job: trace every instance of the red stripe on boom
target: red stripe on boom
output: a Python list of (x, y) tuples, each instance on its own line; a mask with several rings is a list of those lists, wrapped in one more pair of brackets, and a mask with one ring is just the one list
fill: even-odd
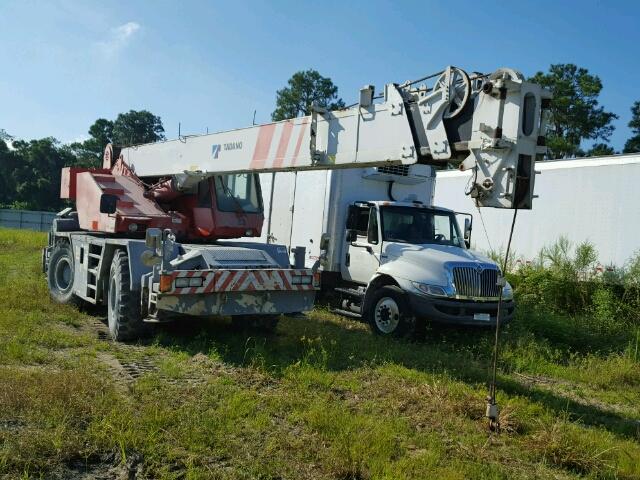
[(287, 150), (291, 136), (293, 128), (293, 122), (288, 121), (283, 124), (283, 128), (273, 165), (273, 167), (281, 167), (283, 163)]
[(268, 124), (259, 128), (258, 136), (251, 164), (251, 168), (263, 168), (267, 159), (276, 127), (276, 124)]
[(291, 164), (293, 167), (296, 163), (301, 147), (307, 125), (307, 123), (306, 122), (301, 124), (299, 136), (297, 140), (297, 142), (294, 153), (292, 159)]

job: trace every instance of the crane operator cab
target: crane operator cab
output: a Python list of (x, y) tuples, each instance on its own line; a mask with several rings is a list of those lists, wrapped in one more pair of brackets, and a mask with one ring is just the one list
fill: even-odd
[(215, 238), (260, 237), (264, 217), (261, 191), (257, 174), (243, 173), (218, 175), (200, 181), (188, 192), (183, 197), (181, 213), (185, 214), (190, 220), (189, 236), (196, 238), (208, 239)]

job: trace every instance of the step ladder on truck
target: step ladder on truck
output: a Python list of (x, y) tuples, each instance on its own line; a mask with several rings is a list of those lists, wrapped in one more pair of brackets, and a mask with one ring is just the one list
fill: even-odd
[(319, 272), (300, 263), (292, 265), (286, 246), (265, 242), (235, 241), (242, 237), (260, 238), (265, 217), (258, 173), (410, 165), (450, 165), (475, 171), (469, 190), (479, 207), (532, 208), (535, 157), (544, 154), (545, 111), (550, 96), (543, 88), (525, 81), (518, 71), (502, 68), (488, 75), (471, 75), (456, 67), (448, 67), (441, 72), (413, 82), (387, 84), (379, 97), (370, 84), (361, 89), (358, 104), (335, 112), (316, 108), (308, 116), (235, 130), (122, 148), (109, 144), (105, 150), (102, 168), (64, 168), (60, 196), (75, 202), (75, 208), (62, 211), (54, 221), (42, 259), (52, 298), (59, 303), (82, 302), (107, 306), (110, 335), (116, 340), (132, 340), (141, 335), (148, 323), (168, 321), (184, 315), (203, 316), (224, 315), (259, 327), (272, 328), (281, 314), (311, 310), (319, 284)]

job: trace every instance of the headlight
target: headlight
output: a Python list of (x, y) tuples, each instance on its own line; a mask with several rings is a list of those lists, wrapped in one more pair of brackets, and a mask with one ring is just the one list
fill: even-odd
[(511, 286), (507, 281), (504, 287), (503, 286), (502, 294), (502, 298), (505, 300), (512, 300), (513, 298), (513, 290)]
[(414, 287), (415, 288), (422, 293), (433, 296), (448, 297), (447, 293), (444, 288), (440, 286), (424, 284), (416, 282), (411, 282)]
[(312, 283), (313, 277), (310, 275), (292, 275), (292, 282), (291, 280), (292, 285), (311, 285)]

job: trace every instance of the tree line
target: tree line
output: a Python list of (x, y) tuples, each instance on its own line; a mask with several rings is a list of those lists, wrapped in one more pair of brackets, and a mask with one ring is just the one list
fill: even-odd
[[(64, 207), (66, 203), (59, 198), (61, 168), (68, 166), (96, 167), (101, 165), (103, 151), (107, 143), (126, 145), (154, 142), (165, 139), (161, 118), (146, 110), (120, 113), (114, 120), (99, 118), (88, 129), (89, 138), (85, 141), (63, 144), (51, 137), (27, 141), (16, 139), (0, 128), (0, 208), (13, 208), (56, 211)], [(530, 80), (550, 89), (553, 94), (550, 129), (547, 134), (548, 159), (640, 152), (640, 100), (631, 106), (632, 118), (628, 124), (633, 135), (626, 141), (622, 152), (617, 152), (608, 143), (615, 127), (611, 124), (619, 115), (606, 111), (598, 102), (603, 85), (599, 77), (573, 64), (553, 64), (547, 72), (538, 71)], [(338, 96), (338, 87), (327, 77), (314, 70), (295, 72), (284, 88), (276, 92), (276, 107), (272, 114), (274, 121), (310, 114), (312, 104), (332, 110), (344, 108), (346, 103)], [(583, 151), (582, 144), (588, 141), (594, 142), (590, 149)]]
[(63, 144), (53, 137), (29, 140), (30, 141), (15, 139), (4, 130), (0, 130), (0, 208), (58, 211), (65, 206), (65, 201), (60, 198), (61, 168), (66, 167), (101, 167), (104, 148), (109, 143), (127, 145), (153, 142), (165, 139), (161, 118), (145, 110), (139, 111), (131, 111), (119, 114), (113, 121), (102, 118), (97, 119), (88, 130), (89, 137), (86, 141)]

